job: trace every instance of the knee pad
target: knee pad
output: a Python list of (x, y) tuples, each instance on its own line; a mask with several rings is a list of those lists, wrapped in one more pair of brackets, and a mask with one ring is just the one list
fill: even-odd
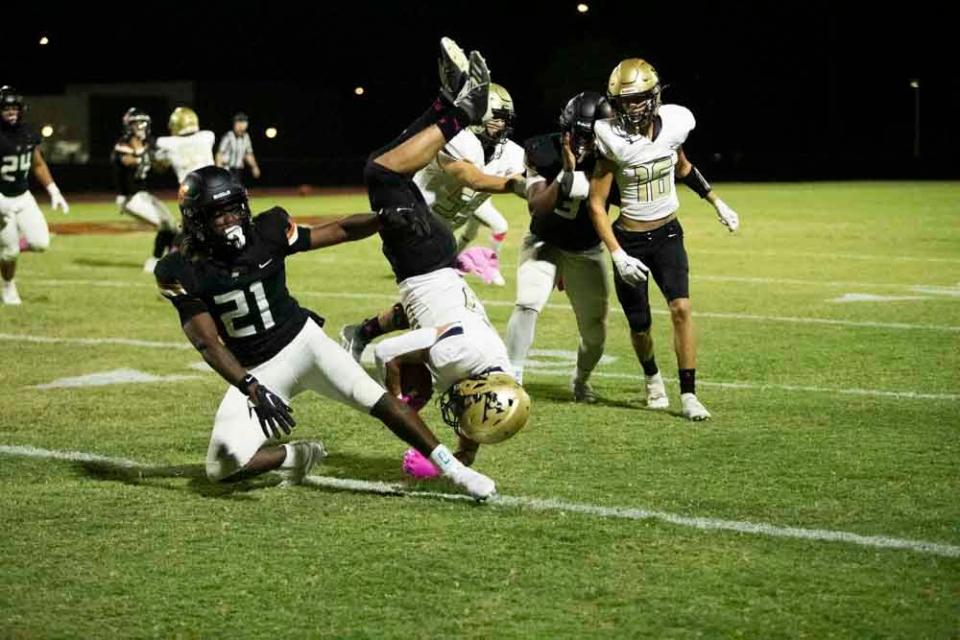
[(649, 307), (641, 308), (639, 307), (624, 311), (627, 318), (630, 329), (635, 333), (645, 333), (652, 327), (652, 316)]

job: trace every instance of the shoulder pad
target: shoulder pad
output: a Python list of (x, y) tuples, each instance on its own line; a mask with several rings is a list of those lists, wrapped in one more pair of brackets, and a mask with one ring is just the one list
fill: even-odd
[(474, 133), (468, 129), (464, 129), (455, 136), (443, 147), (443, 151), (455, 160), (460, 161), (460, 160), (470, 162), (480, 167), (484, 166), (484, 154), (482, 145)]
[(165, 297), (171, 299), (188, 294), (185, 284), (187, 280), (189, 266), (180, 251), (165, 255), (155, 266), (154, 273), (157, 284), (161, 294)]
[(664, 128), (671, 132), (671, 137), (679, 138), (681, 141), (685, 140), (690, 131), (694, 129), (696, 124), (695, 118), (690, 110), (683, 106), (672, 104), (667, 104), (661, 106), (658, 112), (664, 124)]

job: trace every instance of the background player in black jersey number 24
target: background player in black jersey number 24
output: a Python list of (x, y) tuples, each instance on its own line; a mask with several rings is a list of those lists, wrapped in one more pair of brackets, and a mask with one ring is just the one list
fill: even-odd
[(408, 214), (397, 208), (384, 208), (377, 214), (357, 214), (311, 228), (296, 225), (278, 206), (252, 219), (245, 191), (226, 169), (211, 166), (189, 173), (179, 191), (185, 238), (182, 251), (165, 256), (154, 271), (160, 290), (177, 308), (184, 332), (205, 359), (231, 385), (217, 411), (206, 460), (207, 475), (213, 480), (237, 479), (278, 468), (291, 483), (299, 482), (326, 453), (319, 442), (270, 443), (295, 426), (288, 400), (307, 389), (371, 414), (383, 422), (393, 433), (431, 459), (447, 477), (478, 499), (488, 498), (496, 492), (493, 480), (461, 464), (412, 410), (384, 390), (337, 343), (326, 336), (321, 327), (324, 320), (299, 305), (286, 289), (285, 258), (292, 254), (368, 237)]
[(31, 170), (50, 195), (52, 208), (68, 213), (69, 207), (55, 183), (39, 149), (40, 137), (24, 120), (26, 106), (23, 97), (13, 87), (3, 86), (0, 90), (0, 273), (3, 279), (2, 298), (4, 305), (20, 305), (21, 301), (14, 279), (17, 260), (21, 249), (20, 238), (24, 238), (26, 249), (43, 252), (50, 246), (50, 236), (46, 221), (28, 187), (28, 175)]

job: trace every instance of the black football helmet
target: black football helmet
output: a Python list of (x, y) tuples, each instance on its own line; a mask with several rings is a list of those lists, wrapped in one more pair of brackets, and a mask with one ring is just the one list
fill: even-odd
[(11, 128), (19, 126), (22, 122), (26, 109), (23, 97), (13, 86), (5, 85), (0, 88), (0, 111), (13, 107), (17, 107), (17, 115), (12, 121), (8, 121), (6, 117), (0, 117), (0, 126), (7, 128)]
[(149, 114), (135, 107), (130, 107), (125, 113), (122, 119), (124, 133), (128, 136), (135, 136), (143, 140), (149, 138), (152, 120)]
[[(188, 254), (202, 254), (228, 257), (241, 251), (246, 245), (252, 229), (252, 218), (245, 189), (226, 169), (210, 165), (189, 173), (179, 188), (179, 207), (182, 215), (185, 245)], [(234, 220), (224, 220), (222, 216), (233, 213)]]
[(587, 91), (579, 94), (570, 99), (562, 111), (559, 120), (562, 133), (569, 133), (571, 137), (571, 147), (578, 160), (586, 154), (593, 152), (594, 138), (594, 132), (593, 127), (596, 120), (614, 117), (614, 112), (608, 100), (601, 94), (597, 92)]

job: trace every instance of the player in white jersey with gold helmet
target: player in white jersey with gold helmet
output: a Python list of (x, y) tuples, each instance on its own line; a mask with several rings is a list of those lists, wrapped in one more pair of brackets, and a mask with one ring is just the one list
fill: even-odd
[[(447, 144), (434, 160), (414, 176), (414, 181), (420, 189), (427, 203), (436, 214), (447, 221), (454, 230), (465, 228), (459, 240), (458, 250), (463, 250), (476, 236), (480, 223), (491, 229), (491, 250), (498, 255), (508, 231), (508, 224), (505, 218), (495, 207), (490, 199), (492, 193), (510, 192), (503, 180), (524, 173), (524, 150), (509, 138), (516, 116), (512, 98), (505, 88), (495, 83), (491, 83), (487, 110), (481, 123), (462, 131)], [(498, 270), (490, 276), (493, 283), (502, 287), (505, 283)], [(513, 192), (524, 198), (519, 187), (522, 183), (519, 179), (512, 183), (518, 186)]]
[(191, 109), (186, 107), (177, 107), (170, 116), (169, 123), (170, 136), (159, 137), (156, 142), (157, 149), (156, 160), (172, 165), (180, 184), (191, 171), (214, 164), (213, 148), (215, 141), (215, 135), (212, 131), (199, 129), (198, 115)]
[[(739, 227), (739, 216), (718, 198), (701, 174), (684, 155), (682, 146), (695, 125), (693, 114), (683, 106), (660, 103), (661, 86), (655, 69), (643, 59), (631, 58), (622, 61), (612, 72), (608, 84), (608, 98), (616, 111), (616, 117), (595, 123), (596, 145), (603, 158), (597, 165), (590, 186), (590, 215), (598, 234), (610, 252), (615, 266), (615, 286), (618, 297), (629, 322), (633, 346), (646, 376), (647, 404), (649, 408), (663, 409), (669, 406), (662, 377), (656, 364), (650, 330), (651, 318), (647, 289), (647, 276), (652, 275), (668, 303), (674, 330), (674, 342), (679, 371), (682, 414), (690, 420), (704, 420), (712, 417), (695, 395), (696, 345), (689, 294), (689, 269), (682, 228), (677, 218), (679, 203), (674, 184), (676, 180), (684, 183), (716, 208), (720, 222), (732, 232)], [(620, 215), (612, 225), (604, 207), (614, 179), (620, 191)]]

